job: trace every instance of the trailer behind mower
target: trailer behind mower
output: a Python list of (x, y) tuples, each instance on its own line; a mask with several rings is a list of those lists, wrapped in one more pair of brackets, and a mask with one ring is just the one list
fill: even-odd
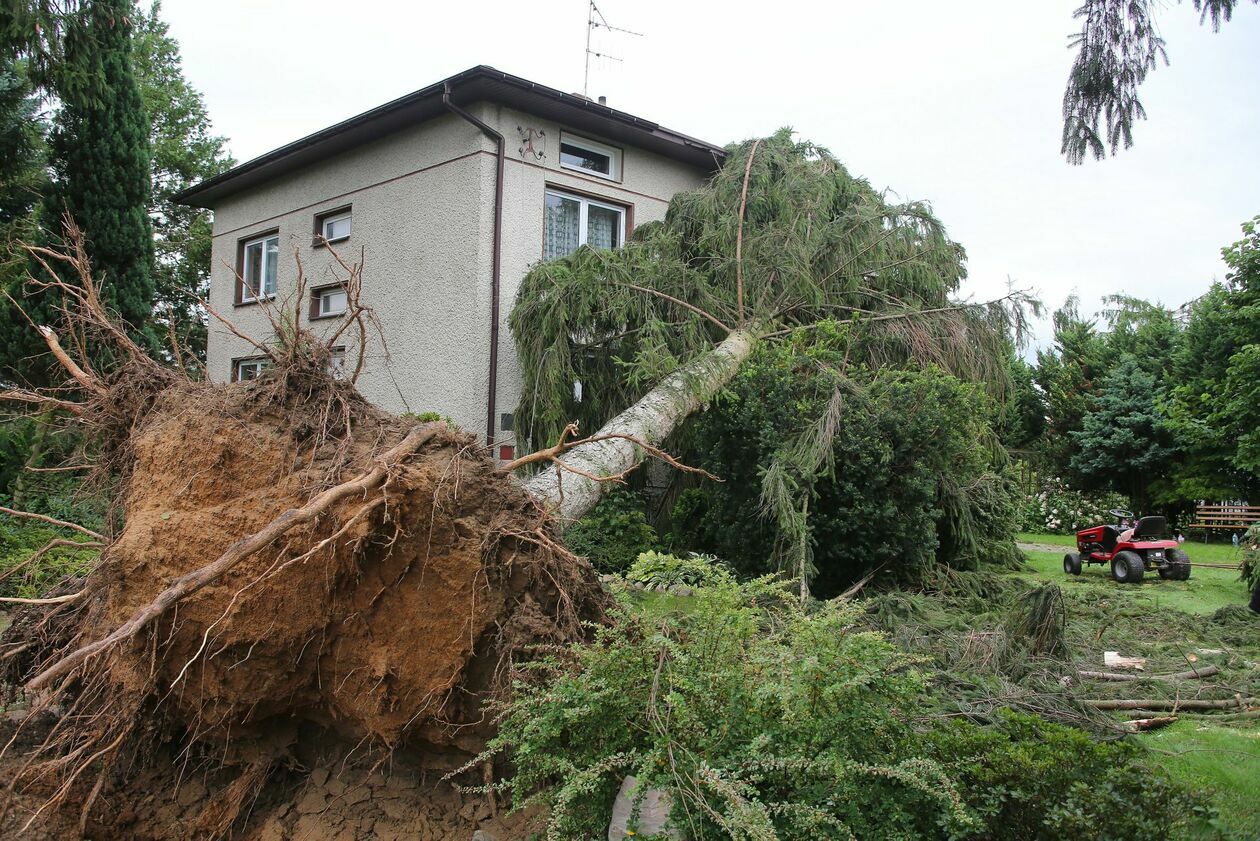
[(1139, 583), (1147, 570), (1157, 571), (1162, 579), (1185, 580), (1191, 576), (1190, 560), (1177, 541), (1168, 535), (1166, 518), (1159, 516), (1142, 517), (1132, 528), (1127, 525), (1134, 518), (1131, 512), (1120, 509), (1114, 509), (1108, 512), (1119, 519), (1118, 525), (1101, 525), (1079, 531), (1076, 536), (1078, 552), (1064, 554), (1064, 573), (1080, 575), (1083, 567), (1091, 564), (1110, 565), (1114, 579), (1121, 583)]

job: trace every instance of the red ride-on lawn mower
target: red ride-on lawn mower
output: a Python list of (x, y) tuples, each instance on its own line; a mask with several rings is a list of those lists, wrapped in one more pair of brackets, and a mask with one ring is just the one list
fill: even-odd
[(1130, 528), (1134, 514), (1121, 509), (1113, 509), (1108, 512), (1119, 519), (1118, 525), (1102, 525), (1079, 531), (1076, 536), (1079, 553), (1067, 553), (1064, 557), (1064, 572), (1074, 575), (1080, 575), (1084, 564), (1110, 564), (1114, 579), (1121, 583), (1139, 583), (1148, 569), (1157, 571), (1162, 579), (1187, 580), (1191, 573), (1190, 559), (1175, 539), (1168, 536), (1166, 518), (1159, 516), (1142, 517)]

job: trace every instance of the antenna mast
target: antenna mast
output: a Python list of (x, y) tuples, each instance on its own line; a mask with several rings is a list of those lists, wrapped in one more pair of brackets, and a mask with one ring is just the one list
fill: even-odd
[(611, 32), (617, 32), (638, 37), (643, 37), (642, 33), (610, 25), (593, 0), (588, 0), (588, 26), (586, 40), (584, 81), (583, 88), (583, 96), (589, 98), (589, 77), (591, 57), (606, 58), (614, 61), (621, 62), (622, 58), (591, 50), (591, 35), (594, 30), (601, 27)]

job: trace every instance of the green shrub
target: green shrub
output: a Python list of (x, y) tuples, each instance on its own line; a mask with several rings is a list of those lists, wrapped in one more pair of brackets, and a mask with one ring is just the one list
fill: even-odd
[(1141, 749), (1129, 741), (1100, 742), (1080, 730), (1024, 714), (1001, 713), (997, 726), (987, 729), (963, 720), (949, 720), (925, 736), (932, 754), (956, 781), (969, 808), (985, 827), (977, 836), (995, 841), (1032, 841), (1036, 839), (1159, 839), (1177, 836), (1201, 810), (1199, 802), (1162, 772), (1146, 767), (1140, 760)]
[(548, 808), (548, 839), (587, 839), (605, 836), (613, 800), (623, 775), (634, 774), (647, 786), (668, 788), (674, 795), (674, 819), (694, 839), (937, 838), (943, 830), (962, 835), (975, 825), (941, 764), (920, 752), (908, 716), (925, 683), (910, 661), (880, 634), (853, 629), (857, 607), (829, 602), (809, 612), (780, 584), (765, 578), (743, 584), (724, 578), (696, 592), (697, 609), (647, 622), (626, 611), (591, 644), (572, 648), (571, 656), (536, 665), (546, 679), (519, 683), (487, 754), (504, 754), (514, 771), (504, 784), (516, 806), (542, 801)]
[[(791, 342), (759, 348), (710, 408), (691, 422), (691, 449), (683, 459), (723, 478), (723, 483), (705, 482), (680, 494), (671, 518), (681, 544), (718, 555), (743, 575), (758, 575), (777, 570), (788, 546), (795, 546), (766, 513), (763, 492), (768, 466), (809, 429), (830, 429), (830, 447), (813, 483), (807, 519), (810, 554), (817, 573), (810, 586), (820, 598), (837, 594), (875, 568), (885, 577), (912, 582), (938, 562), (969, 569), (986, 560), (1011, 561), (1015, 498), (1013, 483), (999, 472), (1004, 456), (987, 421), (992, 408), (984, 392), (936, 368), (867, 370), (848, 365), (843, 335), (833, 347), (800, 347)], [(844, 395), (833, 424), (816, 425), (833, 410), (833, 394)], [(801, 481), (794, 472), (785, 485)]]
[(69, 538), (69, 534), (37, 522), (0, 515), (0, 591), (0, 597), (34, 598), (41, 596), (47, 589), (68, 577), (84, 574), (91, 569), (98, 554), (96, 550), (78, 550), (71, 548), (57, 548), (44, 555), (34, 563), (15, 569), (55, 538)]
[(713, 556), (691, 553), (684, 557), (651, 551), (640, 554), (626, 574), (628, 580), (647, 585), (684, 585), (692, 587), (710, 585), (730, 577), (730, 571)]
[(658, 534), (647, 521), (644, 501), (641, 494), (626, 488), (618, 488), (605, 496), (590, 513), (580, 519), (567, 530), (564, 537), (566, 544), (574, 553), (587, 558), (599, 572), (623, 574), (641, 554), (658, 548)]

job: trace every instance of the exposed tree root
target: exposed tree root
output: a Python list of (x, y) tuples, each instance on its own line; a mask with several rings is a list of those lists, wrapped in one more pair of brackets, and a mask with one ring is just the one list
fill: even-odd
[[(46, 516), (7, 511), (81, 533), (85, 542), (58, 538), (35, 555), (57, 548), (101, 549), (94, 571), (25, 604), (0, 644), (0, 682), (30, 708), (0, 756), (18, 769), (8, 778), (9, 793), (47, 792), (32, 821), (78, 801), (80, 827), (98, 820), (128, 776), (171, 758), (224, 780), (209, 804), (177, 837), (222, 837), (240, 825), (258, 793), (296, 765), (294, 751), (342, 744), (344, 764), (379, 763), (408, 751), (478, 751), (493, 728), (493, 703), (507, 694), (524, 661), (583, 637), (604, 615), (607, 599), (590, 567), (565, 550), (546, 511), (479, 450), (471, 437), (442, 423), (417, 425), (370, 406), (352, 387), (374, 317), (356, 301), (361, 268), (335, 257), (356, 310), (328, 340), (294, 327), (301, 311), (279, 301), (269, 311), (279, 338), (260, 342), (275, 364), (255, 381), (226, 385), (203, 384), (149, 359), (102, 308), (77, 228), (69, 227), (70, 251), (29, 250), (49, 276), (35, 285), (63, 301), (64, 324), (40, 331), (69, 383), (47, 404), (65, 412), (90, 444), (74, 458), (110, 495), (115, 529), (96, 531)], [(339, 380), (329, 371), (330, 343), (357, 332), (361, 346), (354, 372)], [(98, 370), (88, 349), (105, 344), (112, 370)], [(52, 722), (30, 748), (33, 722)], [(651, 444), (633, 443), (667, 459)], [(54, 276), (54, 265), (76, 282)]]

